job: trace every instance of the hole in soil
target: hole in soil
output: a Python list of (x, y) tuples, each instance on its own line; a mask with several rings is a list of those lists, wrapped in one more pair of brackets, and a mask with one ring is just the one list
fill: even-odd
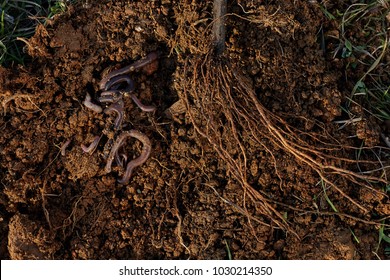
[(89, 81), (86, 85), (86, 91), (93, 97), (95, 97), (95, 91), (92, 83), (90, 82)]
[(273, 234), (273, 238), (275, 242), (279, 240), (284, 240), (286, 237), (286, 235), (284, 231), (280, 229), (276, 229)]
[(18, 212), (20, 212), (20, 214), (29, 214), (31, 211), (31, 209), (29, 209), (28, 205), (27, 205), (23, 203), (17, 203), (16, 207)]

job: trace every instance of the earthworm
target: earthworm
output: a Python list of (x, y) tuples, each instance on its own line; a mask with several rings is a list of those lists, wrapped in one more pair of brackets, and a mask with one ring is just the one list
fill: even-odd
[(83, 144), (81, 144), (81, 146), (82, 150), (86, 153), (92, 154), (96, 149), (101, 138), (101, 136), (96, 136), (93, 141), (88, 147)]
[[(125, 75), (120, 75), (122, 76), (117, 76), (113, 78), (106, 84), (105, 89), (100, 95), (99, 100), (99, 102), (115, 102), (121, 99), (123, 94), (122, 95), (123, 92), (127, 93), (131, 93), (134, 89), (134, 83), (131, 78)], [(123, 89), (119, 89), (119, 84), (124, 82), (128, 83), (127, 84), (127, 86)]]
[(111, 150), (104, 170), (108, 173), (111, 172), (111, 166), (116, 154), (118, 150), (123, 144), (127, 137), (131, 137), (135, 138), (143, 143), (143, 147), (141, 153), (139, 157), (130, 161), (127, 165), (126, 170), (124, 176), (117, 181), (121, 184), (127, 184), (132, 174), (133, 169), (138, 166), (144, 163), (148, 158), (151, 152), (151, 143), (148, 137), (142, 133), (136, 130), (129, 130), (131, 131), (126, 131), (119, 135), (114, 144)]
[(148, 112), (152, 112), (156, 110), (156, 107), (152, 106), (150, 106), (142, 104), (140, 100), (133, 94), (130, 95), (131, 98), (138, 107), (143, 111)]
[(68, 139), (61, 147), (60, 152), (61, 150), (61, 155), (64, 156), (66, 155), (66, 149), (69, 145), (71, 143), (71, 139)]
[(129, 131), (126, 131), (121, 133), (117, 138), (115, 142), (112, 147), (107, 159), (107, 164), (106, 162), (105, 171), (108, 173), (112, 172), (111, 171), (111, 166), (116, 154), (122, 145), (123, 147), (124, 141), (127, 137), (131, 137), (130, 133), (131, 133), (132, 130)]
[(130, 161), (127, 165), (126, 170), (124, 175), (121, 179), (117, 179), (120, 184), (127, 184), (129, 181), (132, 174), (133, 169), (138, 166), (144, 164), (148, 158), (151, 152), (151, 145), (150, 141), (148, 137), (142, 133), (136, 130), (130, 130), (129, 132), (129, 136), (130, 136), (137, 139), (143, 143), (143, 147), (141, 153), (141, 155), (137, 158)]
[(108, 82), (112, 79), (117, 76), (124, 75), (130, 72), (132, 72), (149, 64), (154, 61), (158, 58), (158, 56), (157, 52), (154, 52), (150, 53), (145, 57), (129, 65), (111, 72), (102, 79), (99, 84), (99, 89), (103, 90), (107, 88), (106, 86)]
[(122, 100), (119, 100), (119, 101), (112, 104), (104, 110), (104, 113), (108, 114), (113, 111), (117, 113), (118, 115), (115, 121), (114, 128), (118, 130), (123, 120), (124, 114), (124, 104)]
[[(127, 87), (122, 91), (128, 92), (132, 92), (134, 89), (134, 83), (132, 79), (129, 76), (125, 75), (119, 75), (112, 78), (108, 81), (106, 83), (104, 87), (104, 90), (113, 89), (118, 89), (120, 83), (122, 83), (126, 82), (127, 83)], [(114, 88), (112, 87), (115, 86)]]
[(104, 103), (111, 103), (119, 101), (122, 97), (122, 93), (118, 90), (106, 90), (101, 93), (99, 99), (98, 97), (99, 102)]
[(98, 105), (91, 102), (91, 97), (89, 93), (87, 93), (84, 101), (83, 102), (84, 105), (88, 108), (92, 110), (97, 113), (101, 113), (103, 111), (101, 106)]
[[(127, 160), (127, 156), (125, 154), (121, 154), (120, 156), (119, 151), (119, 150), (120, 146), (115, 154), (115, 160), (118, 166), (123, 167), (125, 163), (126, 165)], [(124, 159), (122, 160), (121, 161), (121, 156)]]

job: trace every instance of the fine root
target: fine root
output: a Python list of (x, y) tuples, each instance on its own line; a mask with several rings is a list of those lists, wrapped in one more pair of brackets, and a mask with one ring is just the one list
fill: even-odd
[[(277, 226), (295, 234), (281, 213), (274, 208), (275, 203), (271, 203), (247, 181), (247, 173), (248, 141), (254, 141), (267, 151), (274, 163), (276, 174), (282, 187), (282, 180), (278, 170), (278, 164), (273, 151), (277, 150), (284, 153), (301, 165), (306, 165), (319, 176), (319, 180), (331, 187), (348, 200), (364, 215), (369, 211), (335, 182), (340, 179), (360, 187), (366, 187), (373, 190), (369, 182), (386, 183), (386, 180), (377, 176), (352, 171), (345, 167), (351, 165), (352, 159), (338, 157), (337, 151), (346, 149), (334, 143), (327, 143), (316, 134), (304, 133), (288, 124), (284, 119), (267, 110), (260, 102), (254, 89), (251, 84), (237, 68), (226, 60), (221, 59), (213, 59), (206, 55), (205, 59), (185, 60), (184, 70), (188, 78), (180, 80), (177, 85), (180, 98), (185, 104), (187, 114), (196, 131), (210, 143), (218, 155), (226, 164), (230, 173), (241, 185), (258, 207), (261, 212)], [(366, 164), (374, 165), (374, 162), (366, 161)], [(322, 148), (315, 148), (318, 142)], [(196, 62), (190, 65), (190, 61)], [(329, 150), (323, 149), (328, 146)], [(237, 147), (232, 149), (228, 147)]]

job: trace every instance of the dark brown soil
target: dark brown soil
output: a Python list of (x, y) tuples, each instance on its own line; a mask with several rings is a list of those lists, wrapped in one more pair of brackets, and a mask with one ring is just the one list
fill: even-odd
[[(238, 115), (229, 120), (222, 96), (212, 93), (212, 87), (226, 89), (224, 85), (212, 84), (226, 73), (226, 83), (231, 89), (238, 104), (244, 100), (233, 74), (239, 72), (248, 82), (273, 123), (295, 135), (300, 147), (310, 147), (330, 156), (306, 150), (317, 161), (355, 173), (379, 167), (378, 157), (385, 167), (390, 159), (382, 147), (380, 123), (357, 107), (355, 112), (363, 118), (363, 122), (340, 129), (334, 121), (346, 118), (340, 108), (347, 100), (353, 85), (345, 83), (345, 61), (332, 55), (331, 38), (323, 50), (318, 34), (322, 26), (325, 34), (336, 33), (339, 27), (323, 15), (316, 1), (274, 0), (228, 1), (226, 50), (222, 57), (216, 58), (210, 50), (210, 27), (212, 20), (212, 1), (157, 0), (153, 1), (99, 1), (74, 7), (47, 26), (40, 26), (26, 47), (33, 60), (26, 66), (13, 69), (0, 68), (0, 128), (0, 211), (1, 259), (227, 259), (230, 251), (234, 259), (364, 259), (389, 258), (384, 253), (384, 244), (378, 245), (379, 226), (390, 216), (389, 196), (382, 191), (386, 183), (386, 170), (370, 174), (383, 180), (379, 184), (351, 176), (341, 176), (336, 172), (321, 173), (288, 150), (264, 130), (264, 138), (259, 138), (243, 124), (236, 131), (243, 144), (237, 147), (230, 124), (240, 122)], [(143, 112), (129, 100), (125, 100), (126, 114), (124, 130), (137, 129), (152, 139), (152, 153), (147, 162), (135, 170), (129, 184), (121, 185), (115, 180), (124, 173), (119, 167), (108, 174), (104, 171), (103, 142), (92, 156), (83, 152), (80, 145), (90, 143), (95, 136), (106, 132), (114, 117), (89, 111), (82, 103), (87, 93), (96, 98), (99, 92), (98, 82), (111, 69), (125, 66), (153, 51), (160, 53), (158, 71), (133, 73), (138, 98), (145, 104), (154, 104), (158, 109), (153, 113)], [(221, 147), (207, 134), (209, 122), (215, 122), (223, 150), (239, 163), (244, 153), (243, 172), (239, 175), (221, 154)], [(138, 155), (143, 145), (134, 140), (126, 145), (129, 157)], [(63, 156), (60, 149), (67, 140), (71, 141)], [(206, 69), (204, 79), (194, 80), (202, 69)], [(202, 89), (204, 80), (208, 82), (211, 91)], [(321, 174), (331, 183), (321, 185)], [(272, 208), (280, 214), (263, 212)]]

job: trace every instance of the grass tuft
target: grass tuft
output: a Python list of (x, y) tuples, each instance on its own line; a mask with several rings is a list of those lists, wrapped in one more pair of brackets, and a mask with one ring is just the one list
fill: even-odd
[(230, 248), (226, 239), (224, 239), (224, 241), (226, 248), (228, 260), (232, 260), (233, 259), (232, 256), (230, 249)]
[(25, 44), (22, 40), (18, 40), (18, 38), (29, 39), (35, 32), (36, 26), (39, 24), (46, 24), (47, 20), (51, 19), (56, 15), (64, 12), (69, 4), (76, 1), (58, 0), (36, 0), (32, 1), (26, 0), (0, 0), (0, 66), (11, 66), (14, 64), (24, 64), (27, 57), (23, 50)]
[(321, 178), (321, 185), (323, 189), (324, 196), (327, 202), (334, 212), (338, 213), (338, 210), (337, 209), (327, 194), (326, 189), (327, 191), (326, 183)]
[[(390, 21), (390, 1), (386, 0), (369, 0), (353, 4), (349, 6), (342, 12), (338, 11), (339, 18), (333, 17), (332, 19), (338, 20), (340, 28), (339, 46), (334, 50), (334, 57), (339, 56), (347, 61), (346, 68), (350, 68), (354, 71), (358, 69), (361, 74), (354, 83), (354, 86), (351, 93), (351, 100), (357, 100), (364, 101), (365, 110), (377, 118), (382, 121), (390, 119), (390, 97), (389, 93), (390, 83), (387, 73), (389, 69), (388, 52), (389, 43), (388, 32), (388, 25)], [(329, 12), (323, 12), (329, 18)]]

